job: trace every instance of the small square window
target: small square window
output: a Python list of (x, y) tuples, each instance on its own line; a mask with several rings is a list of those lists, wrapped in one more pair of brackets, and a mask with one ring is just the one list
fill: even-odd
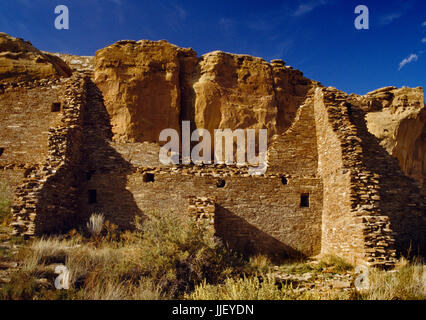
[(143, 182), (154, 182), (155, 178), (155, 177), (153, 173), (145, 173), (143, 176)]
[(217, 188), (224, 188), (226, 185), (226, 181), (223, 179), (219, 179), (216, 184)]
[(53, 103), (51, 107), (51, 112), (60, 112), (61, 110), (61, 103)]
[(4, 152), (6, 150), (2, 147), (0, 147), (0, 155), (1, 157)]

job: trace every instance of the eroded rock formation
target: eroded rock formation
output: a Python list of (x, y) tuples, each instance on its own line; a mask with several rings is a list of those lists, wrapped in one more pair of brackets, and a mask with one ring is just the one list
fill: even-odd
[(181, 107), (180, 99), (181, 97), (179, 81), (180, 64), (179, 59), (179, 48), (164, 41), (155, 42), (146, 40), (138, 42), (132, 41), (121, 41), (97, 52), (95, 59), (95, 81), (103, 93), (113, 127), (113, 132), (118, 140), (123, 139), (130, 141), (157, 141), (161, 130), (165, 128), (179, 129), (179, 122)]
[(364, 96), (355, 96), (354, 104), (359, 106), (366, 112), (365, 119), (367, 123), (368, 130), (379, 139), (381, 146), (391, 155), (397, 158), (401, 168), (405, 174), (414, 178), (422, 185), (426, 174), (426, 110), (424, 106), (424, 94), (422, 88), (406, 88), (386, 87), (371, 92)]
[(189, 120), (198, 128), (208, 129), (212, 133), (214, 129), (234, 129), (239, 128), (268, 129), (269, 136), (283, 131), (291, 125), (299, 105), (303, 102), (307, 92), (316, 83), (304, 77), (301, 72), (285, 65), (282, 60), (274, 60), (270, 63), (260, 58), (216, 51), (203, 55), (199, 59), (193, 50), (180, 48), (163, 41), (156, 42), (148, 41), (121, 41), (97, 52), (95, 60), (95, 81), (103, 93), (108, 110), (110, 114), (116, 140), (156, 142), (160, 132), (166, 128), (180, 129), (180, 120)]
[(43, 53), (37, 49), (29, 42), (19, 38), (15, 38), (4, 33), (0, 33), (0, 83), (28, 81), (47, 78), (58, 77), (68, 77), (73, 73), (66, 63), (56, 56), (51, 55), (47, 53)]

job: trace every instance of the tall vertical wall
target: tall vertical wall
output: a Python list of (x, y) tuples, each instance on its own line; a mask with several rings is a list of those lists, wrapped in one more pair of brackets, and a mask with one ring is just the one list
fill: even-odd
[(425, 245), (425, 211), (424, 202), (417, 183), (403, 174), (396, 160), (389, 155), (379, 144), (376, 137), (368, 131), (365, 118), (365, 113), (360, 107), (350, 103), (351, 99), (347, 95), (332, 88), (317, 89), (315, 97), (315, 114), (317, 122), (319, 161), (319, 174), (323, 177), (324, 187), (324, 199), (322, 252), (340, 255), (354, 262), (363, 262), (374, 265), (392, 266), (397, 251), (401, 254), (407, 255), (411, 247), (421, 255)]
[(69, 79), (63, 87), (61, 103), (62, 107), (57, 123), (48, 130), (47, 156), (41, 167), (31, 172), (16, 189), (12, 211), (14, 220), (12, 224), (15, 233), (28, 236), (62, 232), (79, 223), (78, 216), (77, 193), (81, 175), (79, 169), (81, 159), (82, 113), (85, 102), (85, 94), (84, 85), (86, 80), (78, 75)]
[(53, 103), (61, 102), (65, 79), (52, 79), (29, 82), (11, 83), (3, 84), (0, 89), (0, 120), (1, 124), (0, 137), (0, 147), (2, 151), (0, 158), (0, 180), (5, 181), (11, 192), (21, 183), (26, 175), (40, 167), (47, 157), (48, 153), (48, 129), (60, 120), (60, 113), (51, 112), (51, 108)]
[[(352, 212), (351, 201), (351, 175), (350, 167), (344, 160), (344, 147), (351, 144), (351, 140), (347, 139), (343, 136), (346, 132), (339, 132), (339, 130), (345, 130), (349, 133), (355, 134), (355, 128), (349, 122), (347, 108), (339, 103), (345, 104), (343, 98), (335, 106), (327, 104), (324, 97), (324, 89), (317, 89), (315, 96), (315, 112), (318, 148), (318, 174), (322, 177), (324, 194), (323, 203), (321, 250), (322, 254), (331, 254), (341, 256), (351, 261), (357, 262), (364, 260), (364, 241), (362, 235), (361, 225), (356, 222), (356, 215)], [(360, 148), (352, 147), (354, 152), (359, 152)], [(351, 136), (356, 139), (355, 135)]]

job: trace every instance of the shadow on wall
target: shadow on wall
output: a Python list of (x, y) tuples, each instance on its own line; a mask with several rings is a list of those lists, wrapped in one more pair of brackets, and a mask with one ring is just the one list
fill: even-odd
[(103, 101), (101, 92), (93, 82), (89, 81), (87, 85), (87, 98), (88, 102), (86, 108), (83, 127), (83, 152), (82, 169), (83, 181), (80, 187), (80, 215), (79, 220), (84, 226), (92, 213), (102, 213), (108, 221), (117, 225), (121, 230), (126, 229), (133, 229), (136, 216), (144, 217), (144, 215), (138, 207), (131, 192), (126, 189), (128, 175), (134, 172), (134, 167), (119, 154), (110, 144), (112, 135), (110, 119)]
[(241, 253), (247, 257), (253, 256), (258, 254), (262, 254), (268, 256), (276, 264), (288, 259), (296, 259), (305, 258), (305, 256), (300, 252), (288, 246), (249, 223), (247, 221), (221, 206), (216, 204), (215, 219), (215, 228), (216, 234), (229, 248)]
[(379, 203), (382, 214), (388, 216), (390, 219), (392, 229), (395, 233), (395, 247), (398, 253), (405, 256), (414, 255), (426, 256), (426, 210), (422, 193), (417, 181), (405, 175), (401, 169), (397, 159), (393, 157), (379, 144), (379, 140), (368, 131), (365, 119), (365, 112), (358, 108), (352, 106), (350, 116), (351, 120), (357, 127), (360, 137), (362, 140), (361, 144), (364, 151), (363, 165), (370, 171), (379, 174), (379, 187), (380, 201)]

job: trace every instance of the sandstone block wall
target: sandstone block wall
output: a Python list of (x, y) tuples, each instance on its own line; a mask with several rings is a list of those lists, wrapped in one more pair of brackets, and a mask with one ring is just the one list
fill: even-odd
[(0, 120), (1, 124), (0, 137), (0, 148), (2, 151), (0, 157), (0, 180), (5, 181), (11, 192), (33, 171), (40, 169), (48, 154), (48, 142), (49, 128), (59, 121), (60, 117), (60, 112), (52, 112), (51, 108), (54, 103), (61, 103), (64, 87), (64, 79), (49, 79), (29, 82), (16, 82), (6, 83), (1, 86), (0, 95)]
[(407, 256), (410, 247), (422, 254), (425, 244), (425, 212), (424, 201), (419, 188), (415, 181), (405, 176), (398, 165), (397, 160), (389, 155), (379, 144), (377, 138), (368, 131), (363, 109), (350, 103), (347, 95), (332, 88), (318, 89), (315, 98), (315, 115), (317, 120), (319, 155), (319, 172), (324, 182), (324, 199), (322, 252), (341, 255), (350, 260), (364, 262), (374, 265), (392, 266), (396, 249)]
[(17, 188), (12, 209), (14, 220), (12, 224), (15, 233), (26, 236), (39, 235), (64, 231), (68, 228), (79, 223), (77, 216), (78, 211), (77, 200), (77, 193), (79, 182), (78, 169), (81, 159), (81, 133), (82, 112), (85, 101), (84, 79), (77, 75), (66, 82), (63, 88), (62, 103), (62, 109), (59, 120), (54, 126), (49, 128), (47, 151), (47, 156), (40, 168), (31, 172)]

